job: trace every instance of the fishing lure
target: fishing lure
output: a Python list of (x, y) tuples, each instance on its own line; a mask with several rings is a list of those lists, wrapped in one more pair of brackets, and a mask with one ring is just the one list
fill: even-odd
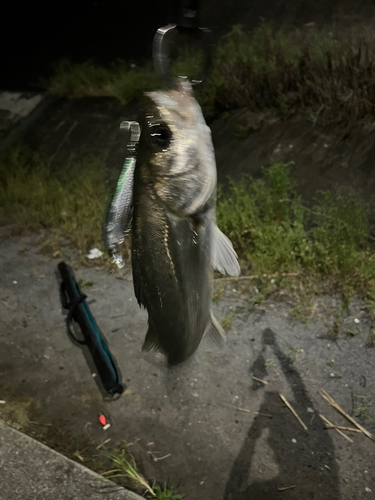
[(130, 230), (132, 217), (132, 202), (133, 194), (134, 172), (137, 154), (137, 148), (140, 136), (140, 127), (138, 122), (132, 121), (123, 121), (120, 125), (120, 129), (130, 132), (130, 136), (127, 147), (127, 152), (123, 167), (117, 183), (116, 188), (107, 212), (104, 228), (104, 238), (106, 246), (113, 259), (113, 261), (120, 269), (125, 265), (120, 252), (120, 248)]

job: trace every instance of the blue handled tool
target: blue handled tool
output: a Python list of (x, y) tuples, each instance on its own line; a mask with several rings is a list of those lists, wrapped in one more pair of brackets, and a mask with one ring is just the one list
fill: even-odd
[[(58, 268), (61, 278), (61, 299), (63, 308), (69, 311), (67, 319), (67, 330), (70, 337), (79, 344), (86, 345), (89, 350), (104, 388), (111, 397), (122, 394), (124, 388), (119, 379), (119, 375), (112, 356), (100, 330), (86, 302), (87, 296), (82, 293), (78, 285), (73, 270), (63, 261), (58, 264)], [(83, 334), (84, 340), (79, 340), (74, 334), (71, 327), (72, 321), (78, 323)]]

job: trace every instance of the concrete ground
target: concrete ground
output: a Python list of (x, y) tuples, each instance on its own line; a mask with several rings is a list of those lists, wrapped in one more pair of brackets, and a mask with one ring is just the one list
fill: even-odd
[(128, 491), (109, 481), (103, 482), (103, 478), (79, 464), (52, 450), (39, 442), (4, 424), (0, 420), (0, 450), (1, 498), (5, 500), (51, 500), (103, 500), (142, 500), (140, 496)]
[[(90, 467), (99, 468), (97, 445), (110, 449), (127, 440), (146, 478), (175, 483), (187, 499), (202, 500), (298, 499), (343, 500), (375, 497), (375, 442), (360, 433), (349, 433), (352, 443), (333, 430), (325, 430), (319, 412), (336, 425), (353, 426), (321, 397), (319, 390), (323, 387), (348, 414), (357, 415), (361, 410), (363, 419), (355, 418), (375, 435), (375, 407), (370, 405), (375, 396), (375, 350), (364, 345), (372, 325), (360, 302), (352, 302), (347, 328), (350, 333), (335, 341), (327, 334), (338, 306), (334, 298), (318, 299), (317, 312), (310, 324), (303, 324), (289, 318), (287, 304), (271, 301), (253, 308), (245, 294), (236, 291), (233, 280), (229, 282), (223, 298), (214, 305), (216, 317), (221, 318), (235, 312), (227, 342), (222, 350), (211, 352), (202, 346), (193, 358), (180, 366), (169, 369), (162, 354), (141, 352), (148, 315), (138, 307), (133, 292), (130, 269), (126, 268), (121, 275), (107, 273), (98, 267), (76, 269), (76, 278), (93, 281), (93, 285), (85, 289), (93, 313), (108, 341), (127, 388), (117, 401), (105, 401), (82, 351), (67, 338), (55, 273), (58, 262), (63, 259), (74, 265), (78, 255), (62, 245), (57, 259), (39, 252), (40, 247), (47, 235), (40, 233), (3, 238), (0, 247), (0, 401), (0, 416), (2, 420)], [(278, 396), (284, 394), (308, 428), (306, 432)], [(104, 432), (97, 418), (104, 411), (112, 426)], [(267, 381), (267, 385), (254, 381), (252, 376)]]

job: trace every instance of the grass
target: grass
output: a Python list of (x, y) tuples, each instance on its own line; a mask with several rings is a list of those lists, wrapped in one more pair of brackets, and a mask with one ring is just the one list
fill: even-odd
[(246, 176), (239, 182), (231, 182), (228, 191), (219, 190), (217, 214), (218, 223), (223, 232), (228, 235), (240, 257), (242, 266), (246, 274), (257, 275), (280, 273), (300, 275), (299, 280), (307, 282), (310, 276), (321, 282), (329, 282), (332, 288), (339, 291), (347, 305), (349, 298), (355, 294), (359, 294), (369, 301), (373, 301), (375, 294), (375, 265), (374, 244), (370, 237), (371, 226), (370, 221), (371, 207), (355, 195), (344, 197), (328, 192), (320, 193), (312, 207), (306, 208), (296, 193), (295, 185), (291, 179), (292, 164), (275, 163), (263, 170), (264, 178), (256, 180)]
[(158, 500), (182, 500), (185, 498), (185, 494), (176, 494), (174, 493), (175, 491), (174, 487), (168, 487), (167, 483), (164, 483), (163, 487), (157, 486), (154, 487), (155, 499)]
[(125, 449), (117, 451), (103, 451), (103, 455), (111, 460), (112, 463), (115, 468), (102, 474), (104, 476), (108, 479), (125, 479), (125, 484), (136, 490), (140, 489), (144, 492), (146, 492), (154, 498), (155, 494), (152, 488), (143, 476), (138, 470), (134, 457)]
[(54, 66), (53, 75), (49, 81), (43, 80), (40, 85), (48, 89), (49, 93), (62, 96), (67, 96), (71, 98), (92, 97), (106, 96), (110, 97), (114, 97), (125, 103), (133, 99), (141, 96), (144, 91), (149, 91), (154, 89), (161, 84), (150, 63), (140, 67), (134, 67), (122, 60), (117, 60), (107, 67), (102, 67), (91, 60), (77, 64), (72, 63), (69, 59), (64, 58)]
[(353, 403), (354, 408), (355, 416), (362, 420), (372, 421), (372, 419), (370, 415), (370, 409), (372, 406), (372, 400), (367, 396), (355, 395), (354, 405)]
[(375, 328), (372, 328), (372, 330), (368, 337), (367, 341), (367, 345), (369, 345), (371, 347), (375, 346)]
[(221, 325), (225, 331), (229, 331), (232, 327), (233, 320), (235, 317), (235, 311), (231, 310), (229, 310), (221, 319)]
[(304, 352), (304, 350), (302, 349), (298, 349), (293, 346), (287, 342), (282, 339), (283, 343), (287, 346), (290, 352), (290, 354), (288, 355), (288, 359), (291, 366), (292, 365), (297, 361), (298, 356)]
[(301, 295), (298, 300), (295, 306), (289, 313), (291, 317), (302, 322), (308, 322), (310, 318), (312, 309), (311, 301), (310, 297), (309, 297), (305, 295)]
[[(290, 292), (299, 298), (292, 314), (302, 319), (312, 307), (309, 299), (301, 295), (302, 287), (316, 295), (323, 286), (341, 294), (345, 307), (353, 295), (360, 295), (366, 300), (370, 310), (375, 302), (375, 265), (374, 242), (370, 235), (373, 228), (370, 222), (372, 215), (371, 206), (355, 195), (343, 197), (333, 193), (323, 192), (318, 195), (313, 206), (305, 207), (297, 193), (292, 177), (293, 164), (275, 163), (263, 169), (263, 179), (244, 177), (238, 182), (230, 181), (227, 191), (218, 187), (217, 224), (231, 240), (239, 256), (243, 274), (259, 276), (259, 280), (249, 282), (257, 292), (253, 298), (253, 303), (262, 302), (267, 296), (291, 285)], [(58, 252), (58, 239), (64, 237), (84, 255), (93, 246), (104, 250), (102, 239), (102, 226), (113, 183), (107, 176), (103, 158), (89, 158), (79, 165), (73, 158), (61, 171), (52, 171), (49, 162), (27, 148), (19, 145), (11, 149), (0, 161), (0, 206), (5, 220), (31, 229), (48, 228), (51, 234), (50, 242), (44, 244), (42, 251)], [(216, 300), (222, 296), (224, 289), (216, 280)], [(231, 317), (225, 320), (225, 327), (230, 328)], [(262, 275), (277, 276), (270, 280)], [(282, 275), (293, 276), (291, 281)], [(245, 281), (240, 286), (248, 286)]]
[(221, 41), (217, 50), (211, 77), (211, 95), (222, 108), (229, 108), (244, 106), (252, 110), (275, 109), (284, 113), (304, 110), (306, 114), (314, 122), (323, 116), (333, 119), (359, 119), (373, 112), (375, 100), (375, 88), (372, 83), (375, 70), (375, 64), (373, 60), (374, 44), (370, 34), (366, 35), (363, 28), (349, 34), (347, 30), (343, 30), (343, 34), (330, 32), (325, 29), (307, 29), (287, 31), (274, 30), (270, 24), (261, 21), (258, 27), (248, 34), (239, 26), (235, 26)]
[[(145, 93), (161, 86), (162, 82), (154, 70), (152, 64), (148, 63), (138, 67), (120, 59), (105, 67), (98, 65), (92, 60), (76, 64), (72, 63), (69, 59), (63, 58), (53, 67), (53, 75), (50, 80), (42, 80), (41, 84), (49, 93), (72, 98), (93, 97), (115, 97), (123, 103), (127, 103), (133, 99), (141, 97)], [(191, 78), (199, 73), (203, 60), (203, 54), (200, 50), (193, 52), (186, 49), (180, 50), (173, 65), (173, 70), (178, 74), (185, 74)]]
[[(276, 30), (269, 24), (262, 21), (252, 32), (245, 32), (241, 26), (234, 26), (228, 34), (218, 41), (209, 74), (203, 85), (197, 87), (197, 97), (207, 115), (242, 107), (255, 111), (272, 109), (282, 113), (302, 112), (313, 123), (319, 121), (360, 120), (373, 114), (375, 102), (375, 63), (374, 52), (375, 44), (370, 25), (351, 30), (345, 29), (335, 31), (313, 28), (286, 30)], [(92, 61), (76, 64), (64, 58), (55, 67), (52, 77), (42, 83), (50, 93), (72, 97), (95, 96), (113, 96), (124, 102), (140, 96), (142, 92), (156, 88), (161, 83), (149, 63), (137, 67), (119, 59), (105, 68)], [(196, 75), (202, 66), (203, 57), (199, 51), (183, 50), (172, 65), (173, 70), (179, 74)], [(253, 130), (249, 127), (237, 131), (239, 136), (245, 136)]]
[(85, 289), (86, 288), (92, 287), (94, 285), (94, 281), (91, 280), (77, 279), (77, 284), (81, 290)]
[(104, 158), (91, 157), (78, 164), (75, 160), (71, 159), (64, 169), (58, 172), (52, 171), (48, 160), (33, 152), (24, 145), (17, 145), (10, 150), (7, 155), (0, 160), (0, 206), (4, 209), (7, 222), (14, 222), (29, 229), (48, 228), (53, 230), (53, 240), (44, 245), (43, 252), (55, 249), (56, 241), (60, 236), (69, 238), (71, 244), (77, 248), (83, 254), (93, 247), (103, 248), (101, 233), (106, 206), (109, 198), (108, 180), (105, 175)]
[(112, 479), (118, 483), (137, 491), (141, 491), (148, 498), (152, 498), (155, 500), (181, 500), (186, 496), (183, 494), (179, 494), (175, 493), (175, 487), (164, 483), (162, 486), (158, 485), (153, 485), (151, 486), (138, 469), (134, 456), (127, 450), (128, 446), (126, 446), (121, 449), (109, 451), (104, 451), (103, 455), (110, 460), (115, 468), (102, 474), (104, 476), (108, 479)]

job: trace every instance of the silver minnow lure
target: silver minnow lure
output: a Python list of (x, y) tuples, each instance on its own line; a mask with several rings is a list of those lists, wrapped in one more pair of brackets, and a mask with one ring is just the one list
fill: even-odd
[(125, 238), (131, 227), (133, 194), (134, 172), (136, 162), (137, 148), (140, 136), (140, 127), (138, 122), (132, 121), (125, 121), (120, 123), (120, 129), (129, 131), (130, 135), (129, 141), (127, 147), (127, 153), (121, 173), (111, 202), (107, 211), (104, 229), (104, 238), (107, 249), (111, 254), (114, 262), (120, 268), (124, 267), (124, 263), (120, 252), (120, 248)]

